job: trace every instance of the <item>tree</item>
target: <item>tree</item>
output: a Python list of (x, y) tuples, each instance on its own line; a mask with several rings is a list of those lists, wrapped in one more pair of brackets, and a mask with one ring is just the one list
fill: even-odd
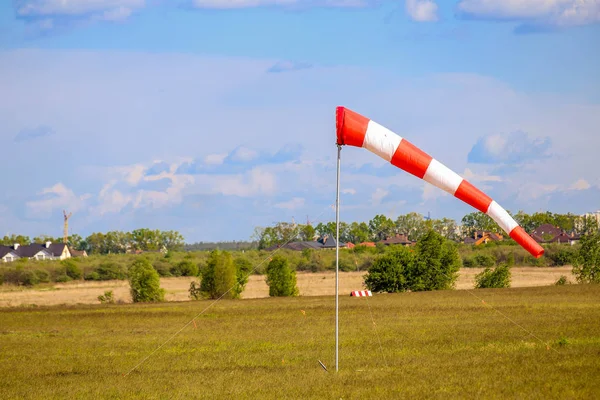
[(356, 244), (368, 241), (370, 232), (369, 231), (369, 226), (364, 222), (359, 223), (357, 222), (352, 222), (349, 227), (345, 241), (350, 242)]
[(424, 217), (420, 213), (412, 212), (405, 215), (401, 215), (396, 219), (395, 223), (396, 229), (399, 233), (407, 235), (408, 239), (415, 241), (421, 238), (425, 234), (426, 230), (426, 226)]
[(387, 253), (377, 258), (373, 263), (365, 276), (364, 282), (367, 288), (374, 292), (386, 292), (390, 293), (407, 291), (411, 289), (411, 283), (410, 279), (414, 265), (415, 255), (413, 251), (403, 246), (395, 246)]
[(491, 267), (487, 267), (480, 273), (475, 276), (475, 288), (506, 288), (510, 287), (511, 276), (510, 267), (506, 264), (502, 264), (497, 266), (493, 269)]
[(462, 218), (463, 230), (463, 234), (467, 236), (472, 236), (475, 231), (488, 231), (498, 233), (500, 233), (501, 229), (495, 221), (490, 217), (486, 214), (476, 211), (478, 212), (473, 212), (466, 215)]
[(415, 249), (403, 247), (394, 247), (388, 252), (378, 257), (369, 269), (364, 281), (366, 286), (372, 291), (401, 292), (409, 290), (414, 291), (452, 289), (457, 278), (461, 263), (456, 245), (430, 229), (417, 243)]
[(209, 256), (206, 266), (202, 272), (202, 277), (200, 289), (204, 296), (212, 299), (223, 298), (228, 298), (230, 299), (235, 297), (235, 292), (233, 292), (237, 283), (236, 270), (231, 254), (227, 251), (213, 250)]
[(600, 283), (600, 234), (596, 233), (591, 235), (586, 235), (581, 238), (581, 245), (578, 256), (575, 261), (572, 271), (579, 283)]
[(411, 290), (415, 291), (430, 290), (438, 290), (449, 289), (453, 287), (458, 277), (458, 272), (461, 266), (461, 259), (456, 244), (447, 240), (435, 231), (431, 230), (422, 238), (416, 243), (416, 255), (414, 274), (414, 279)]
[(266, 273), (267, 275), (266, 282), (269, 287), (269, 296), (297, 296), (299, 292), (296, 286), (296, 272), (290, 268), (289, 264), (287, 259), (281, 256), (274, 256), (267, 266)]
[(239, 298), (245, 287), (248, 281), (249, 276), (253, 270), (252, 263), (245, 258), (239, 257), (234, 260), (236, 271), (236, 284), (233, 290), (234, 298)]
[(132, 297), (133, 302), (153, 302), (164, 301), (165, 290), (160, 287), (160, 279), (159, 275), (147, 258), (139, 258), (130, 266), (129, 273), (130, 292)]
[(369, 225), (370, 235), (373, 240), (378, 241), (383, 240), (390, 236), (394, 233), (396, 227), (393, 221), (389, 218), (383, 215), (379, 214), (369, 221)]

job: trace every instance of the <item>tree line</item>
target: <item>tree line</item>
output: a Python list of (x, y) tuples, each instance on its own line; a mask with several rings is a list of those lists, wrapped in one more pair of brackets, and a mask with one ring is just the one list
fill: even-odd
[[(184, 238), (179, 232), (171, 230), (167, 231), (155, 230), (144, 228), (140, 228), (130, 232), (114, 231), (110, 231), (105, 233), (99, 232), (95, 232), (84, 238), (79, 235), (75, 234), (68, 236), (67, 244), (70, 248), (81, 251), (85, 250), (89, 254), (114, 254), (125, 253), (138, 250), (145, 251), (157, 251), (161, 250), (174, 251), (180, 251), (184, 249)], [(45, 235), (37, 236), (32, 239), (28, 236), (14, 234), (9, 236), (5, 236), (0, 240), (0, 244), (7, 246), (16, 244), (25, 245), (36, 243), (42, 244), (48, 241), (55, 243), (63, 243), (63, 237), (57, 238)]]
[[(367, 222), (340, 222), (340, 242), (350, 242), (356, 244), (369, 241), (377, 242), (398, 234), (406, 235), (409, 240), (416, 242), (432, 230), (447, 239), (454, 241), (459, 241), (471, 236), (477, 231), (486, 231), (503, 234), (502, 230), (492, 218), (482, 212), (472, 212), (463, 217), (460, 226), (455, 220), (447, 218), (437, 219), (426, 218), (421, 214), (413, 212), (399, 216), (394, 220), (379, 213)], [(279, 222), (272, 227), (256, 227), (252, 239), (257, 242), (260, 249), (282, 244), (292, 241), (309, 241), (325, 235), (336, 236), (336, 227), (335, 222), (320, 223), (315, 226), (308, 224), (294, 224), (286, 222)], [(529, 233), (542, 225), (548, 223), (558, 227), (563, 230), (581, 235), (585, 235), (598, 232), (599, 227), (595, 218), (576, 215), (571, 213), (563, 214), (548, 212), (538, 212), (531, 214), (520, 211), (515, 214), (508, 213)]]

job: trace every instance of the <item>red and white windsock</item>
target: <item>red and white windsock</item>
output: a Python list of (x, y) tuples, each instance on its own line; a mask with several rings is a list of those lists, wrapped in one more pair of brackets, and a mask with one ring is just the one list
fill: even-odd
[(337, 107), (336, 112), (337, 144), (365, 148), (399, 168), (445, 191), (491, 217), (507, 234), (536, 258), (541, 257), (544, 253), (544, 249), (518, 225), (508, 212), (492, 199), (453, 171), (400, 136), (366, 117), (344, 107)]

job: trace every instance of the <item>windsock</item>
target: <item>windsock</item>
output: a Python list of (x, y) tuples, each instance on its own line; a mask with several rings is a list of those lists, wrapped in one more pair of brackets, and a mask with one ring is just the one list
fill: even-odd
[(342, 106), (336, 108), (336, 120), (337, 144), (365, 148), (399, 168), (443, 190), (489, 216), (514, 240), (536, 258), (542, 257), (544, 250), (498, 203), (450, 169), (402, 137), (372, 120)]

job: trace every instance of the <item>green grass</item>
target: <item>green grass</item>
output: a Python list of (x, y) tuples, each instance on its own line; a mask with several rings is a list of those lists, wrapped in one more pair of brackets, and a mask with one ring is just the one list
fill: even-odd
[[(186, 328), (129, 375), (124, 375), (210, 303), (206, 301), (175, 303), (6, 309), (0, 311), (0, 399), (83, 398), (142, 398), (146, 399), (187, 398), (267, 399), (464, 398), (600, 398), (600, 285), (567, 285), (535, 288), (471, 290), (486, 303), (465, 291), (449, 291), (379, 295), (369, 298), (340, 297), (340, 372), (335, 374), (334, 339), (334, 297), (320, 297), (220, 301)], [(322, 360), (331, 372), (324, 372), (317, 361)], [(494, 310), (504, 314), (516, 323), (511, 322)], [(376, 324), (371, 323), (371, 311)]]

